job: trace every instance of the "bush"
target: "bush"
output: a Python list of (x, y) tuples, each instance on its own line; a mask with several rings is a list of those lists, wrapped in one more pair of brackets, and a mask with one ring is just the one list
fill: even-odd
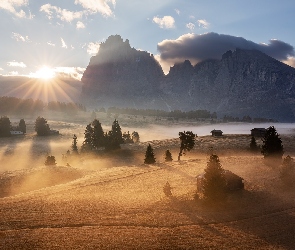
[(53, 166), (54, 165), (55, 166), (56, 165), (56, 161), (54, 156), (47, 156), (47, 157), (44, 164), (46, 165), (44, 166)]

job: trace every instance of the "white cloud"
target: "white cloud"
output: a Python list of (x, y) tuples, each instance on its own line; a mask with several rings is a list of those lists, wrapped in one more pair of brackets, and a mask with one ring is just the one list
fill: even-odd
[(175, 22), (174, 18), (171, 16), (164, 16), (163, 18), (155, 17), (153, 18), (153, 22), (159, 25), (160, 29), (161, 28), (171, 29), (175, 27), (175, 25), (174, 27)]
[(288, 57), (287, 60), (285, 60), (282, 62), (290, 66), (295, 68), (295, 57), (291, 56), (292, 57)]
[(19, 62), (11, 61), (13, 62), (8, 62), (7, 65), (11, 67), (17, 67), (26, 68), (27, 67), (26, 64), (22, 63), (24, 62)]
[(180, 14), (180, 10), (179, 9), (175, 9), (175, 11), (179, 16)]
[(16, 71), (12, 71), (8, 73), (8, 76), (17, 76), (20, 74)]
[(206, 29), (208, 29), (210, 25), (211, 24), (204, 19), (199, 19), (201, 20), (197, 20), (199, 28), (200, 27)]
[(34, 17), (30, 14), (27, 16), (23, 9), (17, 10), (19, 8), (23, 6), (29, 5), (28, 4), (28, 0), (0, 0), (0, 9), (3, 9), (11, 13), (20, 18), (32, 18)]
[(111, 5), (115, 8), (116, 2), (116, 0), (75, 0), (75, 4), (79, 4), (90, 13), (101, 13), (102, 15), (107, 17), (110, 16), (114, 15)]
[(67, 49), (68, 47), (63, 39), (64, 38), (61, 38), (62, 48), (63, 48)]
[(30, 38), (29, 40), (28, 36), (25, 36), (25, 37), (17, 33), (13, 32), (12, 33), (12, 38), (16, 40), (16, 41), (29, 42), (30, 42)]
[(193, 29), (194, 31), (195, 26), (196, 25), (192, 23), (188, 23), (187, 25), (186, 23), (186, 27), (192, 31)]
[(78, 21), (76, 25), (76, 28), (79, 29), (84, 29), (85, 27), (84, 23), (83, 23), (80, 21)]
[(53, 69), (57, 76), (68, 78), (73, 78), (77, 80), (81, 80), (82, 77), (85, 70), (85, 68), (79, 67), (57, 67)]
[(53, 43), (49, 42), (46, 43), (49, 45), (54, 47), (57, 46)]
[(88, 44), (87, 49), (87, 53), (90, 55), (96, 55), (98, 52), (100, 47), (100, 43), (97, 42), (95, 43), (92, 42)]
[(75, 12), (64, 9), (58, 8), (60, 7), (53, 6), (50, 4), (45, 4), (40, 7), (40, 10), (41, 12), (45, 12), (47, 15), (48, 19), (52, 19), (55, 12), (56, 17), (62, 20), (63, 21), (70, 22), (74, 20), (74, 19), (78, 19), (82, 18), (83, 14), (84, 14), (83, 11)]

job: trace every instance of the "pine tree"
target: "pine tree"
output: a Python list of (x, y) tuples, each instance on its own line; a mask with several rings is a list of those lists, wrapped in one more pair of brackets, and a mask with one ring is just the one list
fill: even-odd
[(106, 150), (111, 150), (120, 149), (120, 144), (124, 143), (124, 140), (123, 140), (121, 128), (117, 120), (115, 119), (114, 123), (113, 121), (111, 132), (110, 130), (106, 137)]
[(26, 131), (26, 124), (24, 120), (25, 119), (21, 119), (19, 123), (19, 130), (23, 132), (25, 135)]
[(0, 137), (7, 137), (11, 136), (10, 130), (11, 126), (11, 123), (9, 118), (5, 116), (4, 116), (0, 118)]
[(183, 132), (179, 132), (179, 137), (181, 142), (179, 155), (178, 156), (178, 161), (179, 161), (181, 156), (187, 151), (189, 151), (194, 147), (195, 143), (195, 134), (191, 131), (185, 131)]
[(226, 180), (224, 175), (224, 171), (222, 167), (218, 156), (216, 155), (211, 155), (206, 167), (204, 175), (203, 188), (203, 192), (204, 198), (206, 201), (215, 202), (223, 201), (226, 197)]
[(77, 137), (74, 133), (73, 139), (72, 146), (71, 146), (73, 154), (76, 154), (77, 156), (78, 152), (77, 141)]
[(91, 125), (92, 124), (88, 124), (86, 127), (84, 134), (84, 142), (82, 144), (81, 148), (81, 152), (88, 152), (92, 151), (93, 147), (92, 140), (93, 129)]
[(293, 158), (288, 155), (289, 156), (285, 156), (287, 157), (283, 159), (283, 162), (280, 171), (280, 178), (285, 185), (290, 186), (288, 187), (294, 186), (295, 170), (294, 162)]
[(56, 165), (56, 163), (55, 156), (47, 156), (47, 157), (44, 164), (46, 165), (44, 166), (51, 166)]
[(282, 142), (274, 126), (270, 126), (266, 131), (264, 138), (262, 139), (263, 141), (262, 149), (261, 153), (264, 155), (264, 158), (268, 158), (272, 157), (281, 159), (284, 153)]
[(168, 150), (166, 150), (165, 155), (165, 160), (166, 162), (171, 161), (173, 161), (171, 152)]
[(254, 152), (258, 150), (258, 147), (254, 136), (252, 136), (250, 144), (250, 150)]
[(144, 163), (147, 164), (154, 164), (156, 161), (156, 159), (154, 155), (153, 150), (150, 144), (148, 144), (147, 149), (145, 155)]
[(105, 139), (103, 130), (100, 122), (96, 119), (94, 119), (92, 123), (92, 145), (94, 149), (99, 149), (97, 148), (104, 147), (105, 145)]
[(42, 117), (39, 116), (36, 120), (35, 123), (35, 131), (36, 131), (38, 136), (42, 136), (49, 135), (50, 131), (49, 125), (47, 123), (46, 119)]

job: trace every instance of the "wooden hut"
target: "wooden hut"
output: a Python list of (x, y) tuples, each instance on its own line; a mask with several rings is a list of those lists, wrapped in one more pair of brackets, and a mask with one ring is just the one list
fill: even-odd
[(220, 130), (215, 130), (215, 129), (211, 131), (212, 136), (222, 136), (223, 134), (224, 133)]

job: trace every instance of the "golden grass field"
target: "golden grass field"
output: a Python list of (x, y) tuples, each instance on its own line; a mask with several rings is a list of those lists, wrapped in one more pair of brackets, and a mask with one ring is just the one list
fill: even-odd
[[(282, 184), (279, 178), (279, 163), (267, 164), (260, 153), (255, 154), (248, 151), (251, 136), (247, 135), (226, 135), (220, 138), (205, 136), (196, 137), (196, 147), (177, 162), (179, 139), (152, 140), (137, 144), (123, 145), (121, 150), (109, 155), (103, 155), (91, 159), (83, 157), (77, 160), (69, 160), (71, 167), (66, 167), (59, 158), (71, 143), (70, 131), (67, 136), (55, 139), (50, 137), (50, 143), (43, 144), (43, 139), (28, 135), (26, 139), (13, 139), (18, 142), (10, 144), (11, 150), (5, 155), (7, 141), (2, 141), (1, 148), (2, 160), (5, 172), (0, 175), (0, 190), (2, 194), (0, 201), (0, 249), (217, 249), (295, 249), (295, 192)], [(193, 199), (196, 189), (196, 176), (204, 171), (210, 152), (218, 154), (223, 167), (243, 177), (245, 182), (245, 190), (230, 194), (225, 204), (211, 207)], [(292, 135), (281, 135), (286, 155), (295, 156), (295, 141)], [(47, 150), (57, 156), (57, 167), (42, 167), (42, 152)], [(145, 150), (148, 143), (152, 144), (157, 160), (156, 165), (147, 165), (143, 164)], [(33, 151), (36, 161), (25, 159), (25, 168), (21, 168), (21, 163), (17, 164), (17, 155), (26, 155)], [(163, 192), (163, 187), (168, 180), (172, 188), (172, 197), (166, 197)], [(166, 149), (171, 150), (174, 161), (168, 163), (164, 162), (164, 153)], [(15, 170), (8, 170), (9, 163), (15, 164)], [(80, 131), (83, 135), (83, 126)]]

